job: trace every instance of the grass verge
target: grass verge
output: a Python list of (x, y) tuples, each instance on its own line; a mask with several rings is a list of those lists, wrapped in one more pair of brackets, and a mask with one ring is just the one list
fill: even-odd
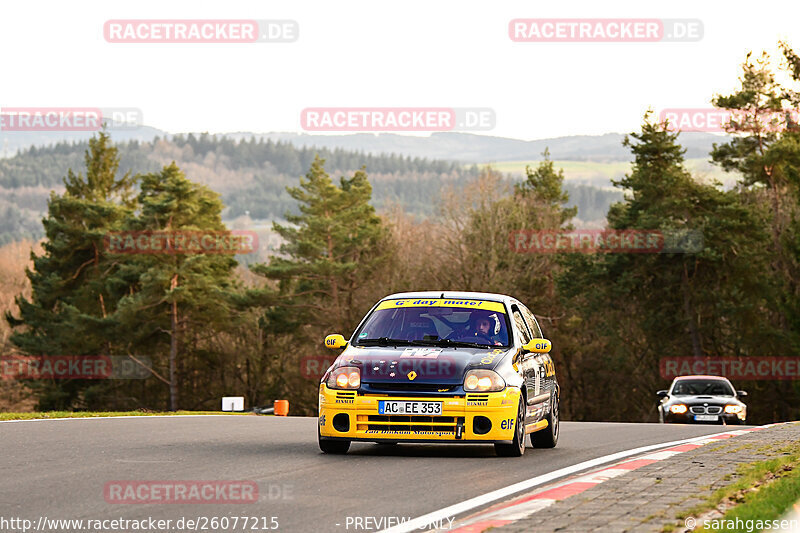
[[(709, 533), (723, 530), (727, 532), (749, 532), (762, 530), (766, 521), (778, 520), (788, 512), (794, 503), (800, 500), (800, 444), (791, 444), (775, 451), (781, 455), (772, 459), (741, 465), (737, 468), (738, 480), (713, 492), (705, 502), (679, 514), (678, 519), (697, 517), (697, 532)], [(682, 525), (667, 524), (662, 531), (674, 531), (677, 526), (683, 531)], [(704, 521), (709, 519), (709, 529), (703, 527)], [(761, 525), (756, 527), (759, 520)]]

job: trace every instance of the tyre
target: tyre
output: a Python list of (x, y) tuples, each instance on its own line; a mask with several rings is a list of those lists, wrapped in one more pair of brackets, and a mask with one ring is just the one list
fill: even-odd
[(520, 394), (520, 398), (516, 423), (516, 430), (512, 444), (502, 443), (495, 443), (495, 449), (497, 456), (504, 457), (518, 457), (523, 455), (525, 450), (525, 402), (524, 397)]
[(325, 439), (321, 437), (318, 429), (318, 441), (320, 450), (327, 454), (346, 454), (350, 446), (350, 441), (346, 440), (341, 440)]
[(552, 400), (552, 406), (550, 412), (545, 418), (548, 422), (548, 426), (544, 429), (530, 434), (531, 445), (535, 448), (554, 448), (557, 444), (559, 433), (559, 403), (558, 394), (554, 393)]

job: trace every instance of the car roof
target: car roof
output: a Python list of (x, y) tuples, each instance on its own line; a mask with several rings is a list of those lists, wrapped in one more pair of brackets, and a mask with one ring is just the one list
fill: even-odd
[(396, 293), (385, 297), (381, 300), (420, 298), (453, 299), (472, 299), (508, 303), (514, 303), (519, 301), (507, 295), (492, 293), (475, 292), (463, 291), (420, 291), (416, 292), (412, 292)]
[(683, 376), (678, 376), (674, 378), (674, 382), (675, 381), (686, 379), (707, 379), (718, 380), (729, 381), (727, 377), (722, 376), (706, 375), (685, 375)]

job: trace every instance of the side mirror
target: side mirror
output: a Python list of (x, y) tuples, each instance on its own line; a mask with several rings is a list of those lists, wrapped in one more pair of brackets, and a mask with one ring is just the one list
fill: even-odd
[(325, 339), (325, 344), (326, 348), (333, 349), (344, 348), (347, 344), (347, 342), (342, 335), (338, 334), (328, 335)]
[(668, 396), (668, 391), (666, 390), (660, 390), (656, 392), (656, 395), (660, 398), (664, 398)]
[(744, 397), (748, 395), (748, 394), (746, 391), (742, 390), (736, 390), (737, 396)]
[(549, 340), (542, 338), (534, 338), (523, 346), (523, 350), (527, 352), (540, 353), (549, 353), (551, 350), (551, 343)]

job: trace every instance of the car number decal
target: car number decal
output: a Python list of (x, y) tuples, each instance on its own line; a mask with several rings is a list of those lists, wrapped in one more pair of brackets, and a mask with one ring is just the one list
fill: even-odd
[(433, 359), (437, 359), (442, 350), (441, 348), (405, 348), (399, 358), (412, 358)]

